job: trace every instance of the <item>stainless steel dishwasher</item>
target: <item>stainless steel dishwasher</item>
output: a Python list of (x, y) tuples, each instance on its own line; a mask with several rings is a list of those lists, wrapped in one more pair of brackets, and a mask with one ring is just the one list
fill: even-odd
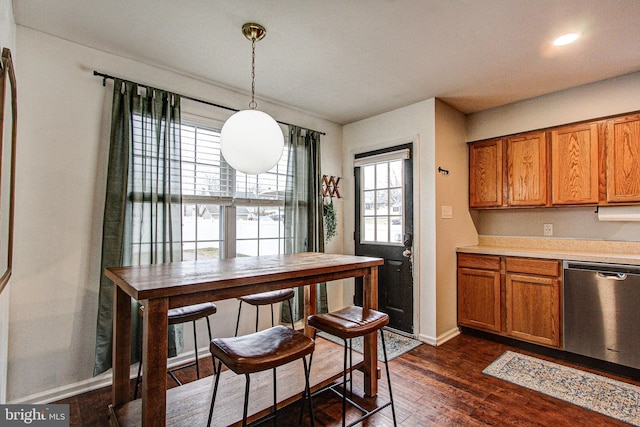
[(634, 368), (640, 368), (640, 267), (625, 265), (563, 261), (564, 350)]

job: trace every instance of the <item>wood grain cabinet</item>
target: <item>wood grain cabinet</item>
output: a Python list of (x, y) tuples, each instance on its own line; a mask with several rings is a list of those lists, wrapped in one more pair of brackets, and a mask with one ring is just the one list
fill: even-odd
[(555, 260), (458, 253), (458, 325), (481, 330), (533, 343), (559, 348), (561, 347), (561, 261)]
[(506, 257), (505, 289), (506, 335), (530, 342), (556, 347), (560, 347), (560, 325), (561, 301), (560, 280), (561, 270), (560, 261)]
[(469, 207), (477, 209), (492, 208), (569, 206), (590, 205), (640, 204), (640, 113), (636, 112), (617, 117), (555, 127), (543, 130), (469, 143)]
[(469, 207), (474, 208), (499, 207), (503, 205), (503, 141), (500, 139), (471, 144), (469, 147)]
[(611, 203), (640, 202), (640, 114), (636, 114), (608, 120), (606, 124), (606, 165), (607, 202)]
[(507, 150), (508, 206), (543, 206), (547, 204), (548, 197), (547, 188), (547, 169), (548, 165), (546, 136), (546, 132), (535, 132), (506, 138)]
[(581, 125), (565, 126), (551, 131), (551, 159), (552, 204), (557, 205), (597, 204), (599, 199), (599, 168), (598, 123), (586, 123)]
[(500, 269), (501, 261), (499, 256), (474, 255), (470, 254), (458, 254), (458, 323), (464, 326), (496, 332), (501, 332), (501, 276)]

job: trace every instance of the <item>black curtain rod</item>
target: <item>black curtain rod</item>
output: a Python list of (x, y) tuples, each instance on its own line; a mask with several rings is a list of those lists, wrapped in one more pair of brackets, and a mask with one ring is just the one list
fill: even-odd
[[(241, 110), (221, 105), (189, 96), (175, 93), (182, 98), (201, 103), (218, 108), (225, 109), (230, 111), (237, 112)], [(115, 80), (116, 77), (103, 73), (94, 70), (93, 73), (94, 76), (98, 76), (103, 78), (103, 86), (106, 86), (106, 79)], [(129, 80), (120, 78), (122, 80), (127, 82), (136, 84), (142, 86), (148, 87), (148, 85), (143, 84)], [(289, 123), (284, 122), (276, 120), (279, 123), (286, 126), (296, 126)], [(314, 132), (317, 132), (321, 135), (327, 135), (323, 132), (316, 131), (309, 129)]]

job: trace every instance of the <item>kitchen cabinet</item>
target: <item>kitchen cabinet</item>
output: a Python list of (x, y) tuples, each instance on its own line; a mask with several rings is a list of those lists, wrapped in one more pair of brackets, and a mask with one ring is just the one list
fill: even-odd
[(505, 263), (506, 267), (505, 282), (505, 308), (506, 316), (505, 333), (509, 336), (531, 342), (554, 347), (560, 347), (560, 315), (561, 311), (560, 286), (560, 274), (561, 270), (559, 261), (507, 257)]
[(472, 143), (469, 146), (469, 208), (529, 207), (542, 206), (547, 205), (548, 197), (548, 166), (546, 132), (536, 132), (509, 137)]
[(559, 205), (597, 204), (599, 200), (599, 159), (598, 124), (594, 122), (571, 126), (564, 126), (551, 131), (551, 160), (552, 204)]
[(476, 209), (522, 207), (542, 207), (592, 205), (640, 204), (640, 113), (636, 112), (616, 117), (566, 125), (504, 137), (469, 143), (469, 207)]
[(501, 332), (501, 276), (500, 269), (501, 261), (499, 256), (493, 256), (462, 254), (458, 254), (458, 321), (460, 325), (496, 332)]
[(547, 204), (547, 178), (548, 170), (546, 132), (535, 132), (506, 138), (507, 150), (508, 206), (543, 206)]
[(619, 203), (640, 202), (640, 114), (635, 114), (608, 120), (606, 124), (606, 181), (606, 197), (608, 203)]
[(503, 141), (500, 139), (473, 144), (469, 146), (469, 206), (473, 208), (490, 207), (498, 207), (503, 205)]
[(491, 255), (458, 253), (458, 325), (481, 330), (533, 343), (559, 348), (561, 347), (561, 262), (557, 260), (537, 259)]

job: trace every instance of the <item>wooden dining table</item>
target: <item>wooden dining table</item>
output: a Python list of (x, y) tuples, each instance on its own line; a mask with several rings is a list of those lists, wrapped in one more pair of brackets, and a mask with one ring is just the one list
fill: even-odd
[[(133, 411), (141, 420), (136, 420), (130, 425), (157, 426), (167, 426), (167, 359), (168, 309), (205, 302), (234, 298), (250, 294), (294, 287), (304, 287), (305, 301), (305, 334), (312, 335), (306, 323), (307, 316), (315, 313), (316, 306), (309, 301), (316, 301), (315, 284), (353, 277), (363, 277), (363, 309), (377, 309), (378, 266), (383, 264), (383, 259), (350, 255), (317, 253), (299, 253), (295, 254), (192, 261), (110, 268), (105, 269), (105, 274), (114, 284), (113, 375), (111, 415), (112, 425), (129, 425), (122, 420), (117, 419), (118, 408), (125, 408), (121, 412), (125, 412), (132, 399), (130, 384), (131, 320), (131, 302), (133, 298), (145, 306), (143, 317), (143, 369), (141, 408), (140, 413)], [(368, 396), (377, 395), (377, 334), (365, 336), (363, 354), (364, 391)]]

